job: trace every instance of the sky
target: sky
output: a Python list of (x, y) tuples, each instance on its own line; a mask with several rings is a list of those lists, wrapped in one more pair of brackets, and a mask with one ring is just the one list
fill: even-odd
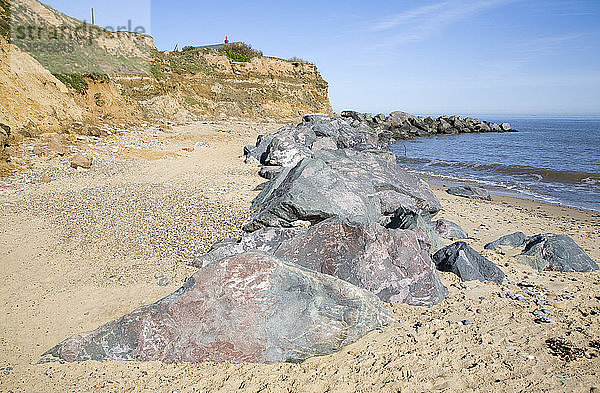
[(527, 0), (357, 1), (351, 0), (309, 1), (249, 1), (135, 0), (131, 1), (105, 0), (98, 3), (91, 0), (47, 0), (48, 4), (69, 15), (90, 21), (89, 10), (93, 5), (96, 12), (96, 23), (101, 26), (127, 25), (130, 19), (133, 27), (142, 26), (153, 36), (159, 50), (172, 50), (175, 46), (200, 45), (222, 42), (227, 34), (231, 41), (245, 41), (269, 56), (285, 58), (296, 56), (315, 63), (329, 84), (330, 99), (336, 112), (348, 109), (377, 113), (398, 110), (419, 114), (554, 115), (600, 115), (600, 0)]

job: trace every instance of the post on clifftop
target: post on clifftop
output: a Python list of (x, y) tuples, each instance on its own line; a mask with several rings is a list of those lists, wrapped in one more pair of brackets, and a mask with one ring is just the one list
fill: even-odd
[(227, 44), (229, 43), (228, 36), (226, 36), (225, 39), (224, 43)]
[(91, 8), (91, 24), (94, 25), (95, 25), (95, 21), (94, 8)]

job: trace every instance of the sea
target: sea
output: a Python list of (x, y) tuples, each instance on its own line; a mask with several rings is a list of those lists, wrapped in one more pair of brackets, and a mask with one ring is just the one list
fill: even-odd
[(497, 123), (509, 122), (517, 132), (449, 135), (417, 138), (413, 140), (400, 141), (392, 147), (399, 165), (433, 183), (450, 186), (475, 183), (489, 189), (493, 193), (531, 199), (553, 204), (600, 212), (600, 118), (564, 117), (554, 118), (532, 117), (470, 116)]

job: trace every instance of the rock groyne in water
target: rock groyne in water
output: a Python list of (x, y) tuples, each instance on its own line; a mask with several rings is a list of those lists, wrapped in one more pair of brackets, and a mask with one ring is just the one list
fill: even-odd
[(354, 127), (359, 127), (365, 125), (380, 132), (385, 131), (390, 132), (392, 137), (396, 139), (409, 139), (415, 137), (425, 137), (439, 134), (441, 135), (471, 133), (506, 132), (515, 132), (509, 123), (503, 123), (499, 124), (468, 117), (464, 118), (456, 116), (442, 116), (437, 118), (416, 116), (400, 111), (393, 112), (388, 116), (381, 114), (373, 115), (369, 113), (361, 113), (354, 111), (342, 111), (341, 116), (345, 119)]

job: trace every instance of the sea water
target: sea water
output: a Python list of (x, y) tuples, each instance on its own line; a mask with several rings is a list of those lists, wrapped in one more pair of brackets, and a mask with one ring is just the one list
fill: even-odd
[(528, 198), (555, 204), (600, 212), (600, 118), (588, 118), (568, 117), (558, 118), (477, 116), (483, 120), (499, 123), (509, 122), (518, 133), (489, 133), (434, 136), (399, 142), (392, 147), (400, 165), (434, 183), (448, 185), (468, 183), (477, 183), (497, 193)]

